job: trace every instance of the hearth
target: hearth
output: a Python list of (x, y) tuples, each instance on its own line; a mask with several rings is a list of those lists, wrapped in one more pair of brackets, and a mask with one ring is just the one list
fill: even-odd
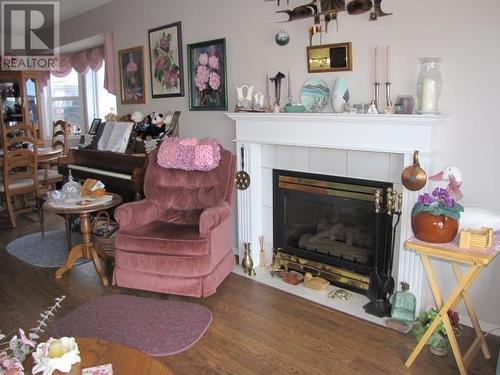
[(381, 190), (384, 197), (388, 188), (393, 189), (392, 183), (273, 169), (273, 229), (274, 247), (283, 261), (285, 267), (322, 276), (337, 285), (366, 294), (369, 284), (369, 276), (375, 265), (375, 252), (378, 251), (378, 271), (386, 273), (389, 267), (392, 232), (391, 216), (383, 215), (377, 225), (375, 209), (375, 192)]

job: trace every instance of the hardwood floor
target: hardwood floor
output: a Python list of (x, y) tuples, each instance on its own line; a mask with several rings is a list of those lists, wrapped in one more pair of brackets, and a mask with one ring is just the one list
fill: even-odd
[[(172, 299), (196, 302), (207, 306), (213, 313), (213, 321), (209, 329), (198, 343), (185, 352), (160, 359), (176, 374), (243, 374), (334, 374), (338, 375), (375, 374), (457, 374), (458, 370), (451, 354), (443, 358), (437, 357), (425, 349), (410, 370), (404, 367), (404, 362), (415, 344), (414, 338), (335, 311), (235, 275), (230, 275), (219, 288), (215, 295), (202, 300), (172, 296)], [(54, 278), (55, 269), (43, 269), (30, 266), (8, 255), (5, 250), (7, 244), (13, 239), (29, 233), (38, 231), (37, 216), (19, 215), (18, 229), (11, 230), (6, 213), (0, 213), (0, 327), (4, 333), (20, 327), (29, 328), (39, 317), (39, 313), (53, 301), (54, 297), (64, 294), (68, 296), (56, 318), (64, 315), (85, 302), (103, 295), (121, 293), (161, 298), (160, 294), (123, 289), (115, 287), (103, 287), (91, 263), (76, 267), (67, 273), (59, 281)], [(469, 374), (493, 375), (500, 344), (499, 337), (488, 336), (487, 340), (494, 358), (486, 361), (479, 352), (472, 362)], [(63, 220), (51, 215), (47, 220), (47, 229), (64, 229)], [(466, 328), (460, 343), (468, 346), (472, 341), (471, 330)]]

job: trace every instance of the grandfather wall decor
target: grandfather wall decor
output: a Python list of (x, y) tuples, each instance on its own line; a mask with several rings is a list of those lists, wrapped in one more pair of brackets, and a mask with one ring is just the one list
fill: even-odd
[(138, 104), (145, 103), (145, 91), (144, 68), (143, 47), (139, 46), (119, 51), (120, 83), (121, 87), (120, 94), (122, 104)]
[(171, 24), (148, 30), (151, 80), (152, 98), (184, 96), (184, 83), (181, 29), (181, 21)]
[(226, 59), (225, 38), (221, 39), (213, 40), (188, 45), (189, 92), (190, 100), (190, 110), (227, 110), (227, 80)]
[(341, 43), (318, 46), (311, 46), (307, 47), (307, 59), (308, 73), (318, 73), (342, 71), (352, 71), (352, 46), (350, 42)]

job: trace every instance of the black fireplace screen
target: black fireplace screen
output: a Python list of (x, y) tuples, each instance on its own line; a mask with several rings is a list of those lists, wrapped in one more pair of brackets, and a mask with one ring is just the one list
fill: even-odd
[(387, 183), (278, 170), (274, 170), (274, 247), (282, 248), (284, 252), (303, 258), (336, 266), (366, 275), (374, 268), (377, 237), (379, 246), (378, 261), (379, 271), (386, 271), (388, 254), (391, 237), (390, 223), (387, 215), (381, 215), (377, 226), (374, 202), (375, 189), (386, 189), (393, 184)]

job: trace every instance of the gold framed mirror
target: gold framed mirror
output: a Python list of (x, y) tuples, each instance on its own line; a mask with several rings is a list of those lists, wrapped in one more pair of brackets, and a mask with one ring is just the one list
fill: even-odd
[(351, 42), (344, 42), (346, 43), (341, 43), (307, 47), (307, 59), (308, 73), (317, 73), (341, 71), (352, 71), (352, 47)]

